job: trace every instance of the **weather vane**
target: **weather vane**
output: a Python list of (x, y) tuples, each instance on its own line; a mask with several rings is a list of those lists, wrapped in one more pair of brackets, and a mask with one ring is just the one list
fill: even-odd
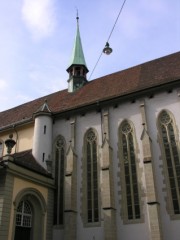
[(79, 17), (78, 12), (78, 8), (76, 6), (76, 17), (78, 23)]

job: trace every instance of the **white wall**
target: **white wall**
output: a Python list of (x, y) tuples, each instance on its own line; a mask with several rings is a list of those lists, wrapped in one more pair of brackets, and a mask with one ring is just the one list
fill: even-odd
[[(139, 240), (148, 239), (149, 229), (148, 231), (147, 212), (146, 206), (143, 206), (143, 212), (145, 220), (145, 223), (133, 224), (128, 224), (124, 225), (120, 213), (120, 200), (121, 196), (118, 192), (121, 190), (120, 185), (120, 181), (119, 177), (120, 171), (118, 151), (118, 131), (119, 127), (123, 120), (127, 119), (131, 121), (135, 129), (135, 135), (137, 142), (137, 149), (139, 153), (137, 157), (139, 161), (140, 159), (139, 166), (140, 170), (143, 171), (143, 167), (142, 144), (140, 139), (143, 130), (142, 125), (142, 119), (140, 111), (140, 102), (138, 101), (134, 103), (128, 102), (124, 103), (120, 103), (117, 108), (110, 107), (110, 121), (109, 119), (110, 127), (110, 142), (113, 149), (113, 157), (114, 171), (115, 193), (115, 197), (117, 213), (116, 218), (117, 216), (117, 223), (118, 229), (117, 227), (118, 240), (123, 239), (134, 240), (134, 235)], [(145, 180), (143, 175), (141, 179), (142, 188), (145, 189)]]
[(175, 240), (179, 240), (180, 230), (179, 226), (180, 220), (171, 220), (169, 215), (167, 211), (166, 199), (167, 195), (166, 191), (164, 191), (165, 187), (165, 181), (163, 173), (162, 162), (162, 156), (158, 140), (157, 123), (157, 118), (159, 114), (163, 109), (167, 109), (174, 115), (177, 127), (180, 131), (180, 117), (179, 113), (180, 105), (180, 100), (177, 94), (176, 89), (171, 93), (164, 92), (164, 93), (157, 94), (151, 99), (146, 99), (148, 121), (149, 125), (149, 130), (150, 136), (152, 140), (153, 151), (153, 155), (156, 177), (156, 183), (159, 201), (160, 203), (160, 208), (161, 218), (163, 233), (163, 239), (166, 240), (172, 239)]
[[(141, 100), (137, 100), (135, 103), (127, 102), (119, 104), (117, 108), (110, 106), (109, 111), (110, 141), (111, 146), (113, 149), (114, 184), (115, 194), (115, 198), (118, 240), (122, 239), (127, 240), (134, 240), (134, 238), (141, 240), (150, 239), (150, 235), (147, 208), (145, 195), (143, 198), (144, 203), (143, 208), (144, 222), (136, 224), (123, 224), (123, 223), (120, 213), (120, 181), (119, 177), (120, 169), (118, 151), (118, 129), (121, 122), (125, 119), (129, 120), (134, 124), (137, 143), (138, 156), (140, 171), (142, 171), (141, 178), (141, 182), (144, 193), (146, 192), (145, 185), (144, 169), (141, 135), (143, 130), (142, 121), (142, 117), (140, 111), (140, 106)], [(156, 182), (158, 193), (158, 197), (160, 204), (160, 209), (163, 233), (163, 239), (167, 240), (171, 239), (178, 240), (180, 235), (180, 229), (178, 226), (180, 221), (172, 221), (167, 213), (165, 201), (166, 193), (162, 191), (164, 187), (164, 177), (162, 173), (162, 160), (160, 160), (161, 154), (159, 144), (157, 141), (157, 130), (156, 121), (158, 115), (162, 109), (167, 109), (174, 114), (178, 128), (180, 129), (180, 115), (179, 117), (180, 102), (176, 91), (169, 93), (161, 93), (157, 94), (152, 98), (145, 98), (145, 103), (147, 115), (147, 120), (149, 127), (149, 134), (152, 140), (153, 153), (153, 157), (156, 176)], [(82, 169), (83, 145), (84, 135), (89, 128), (93, 128), (98, 132), (99, 151), (101, 154), (102, 137), (101, 114), (95, 111), (87, 113), (83, 116), (76, 116), (76, 143), (75, 148), (77, 156), (77, 190), (78, 188), (77, 197), (77, 211), (78, 209), (77, 218), (77, 240), (86, 240), (99, 239), (103, 239), (103, 221), (101, 227), (93, 228), (84, 228), (80, 214), (81, 213), (82, 175)], [(68, 146), (71, 138), (71, 120), (60, 119), (55, 121), (53, 128), (53, 143), (59, 134), (65, 137)]]

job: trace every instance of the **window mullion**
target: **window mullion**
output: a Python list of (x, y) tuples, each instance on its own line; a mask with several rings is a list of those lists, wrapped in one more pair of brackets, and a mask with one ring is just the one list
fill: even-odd
[(178, 185), (177, 176), (175, 162), (174, 156), (173, 152), (170, 138), (169, 133), (168, 126), (166, 126), (167, 135), (168, 139), (168, 141), (170, 152), (171, 157), (172, 161), (171, 160), (172, 164), (173, 172), (175, 184), (178, 201), (179, 207), (180, 209), (180, 195)]
[(92, 208), (91, 210), (92, 212), (92, 220), (94, 223), (94, 186), (93, 171), (93, 142), (90, 143), (90, 147), (91, 151), (90, 152), (91, 156), (90, 154), (91, 164), (91, 189), (92, 203), (91, 201), (92, 206), (91, 204)]
[(129, 170), (130, 182), (131, 200), (132, 207), (133, 213), (133, 219), (135, 216), (134, 202), (134, 198), (133, 183), (132, 176), (132, 172), (131, 165), (132, 167), (131, 158), (130, 149), (128, 136), (129, 136), (129, 134), (127, 135), (126, 136), (127, 145), (128, 159)]
[(93, 223), (98, 221), (98, 215), (97, 211), (99, 207), (98, 208), (98, 204), (97, 184), (97, 164), (96, 141), (96, 137), (95, 133), (91, 130), (89, 130), (86, 140), (87, 150), (87, 175), (87, 192), (86, 190), (87, 198), (87, 215), (88, 213), (87, 219), (89, 223)]
[(59, 207), (60, 197), (60, 164), (61, 156), (59, 148), (58, 150), (58, 162), (57, 160), (58, 166), (58, 179), (57, 186), (58, 184), (57, 189), (57, 214), (58, 212), (57, 217), (57, 224), (59, 224), (59, 213), (60, 205)]
[(23, 200), (22, 206), (21, 219), (21, 226), (23, 226), (23, 222), (24, 214), (24, 202)]

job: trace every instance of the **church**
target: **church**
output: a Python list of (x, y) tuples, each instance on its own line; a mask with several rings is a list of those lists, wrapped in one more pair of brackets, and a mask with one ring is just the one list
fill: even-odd
[(180, 110), (180, 52), (174, 53), (91, 81), (87, 80), (88, 67), (84, 56), (80, 34), (78, 17), (77, 28), (71, 60), (67, 67), (68, 77), (67, 89), (59, 91), (26, 103), (0, 113), (0, 240), (106, 240), (178, 240), (180, 235)]

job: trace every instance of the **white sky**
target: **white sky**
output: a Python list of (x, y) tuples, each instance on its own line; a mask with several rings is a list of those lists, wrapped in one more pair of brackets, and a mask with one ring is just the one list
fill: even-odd
[[(0, 107), (0, 111), (5, 110), (42, 96), (67, 88), (67, 83), (68, 75), (66, 71), (70, 58), (76, 31), (76, 9), (78, 8), (80, 20), (80, 33), (86, 62), (90, 72), (89, 77), (107, 40), (118, 14), (124, 0), (49, 0), (0, 0), (0, 99), (1, 103)], [(180, 51), (180, 0), (126, 0), (126, 3), (111, 37), (109, 42), (114, 51), (110, 56), (103, 55), (91, 78), (92, 80), (96, 78), (140, 64), (175, 52)]]

